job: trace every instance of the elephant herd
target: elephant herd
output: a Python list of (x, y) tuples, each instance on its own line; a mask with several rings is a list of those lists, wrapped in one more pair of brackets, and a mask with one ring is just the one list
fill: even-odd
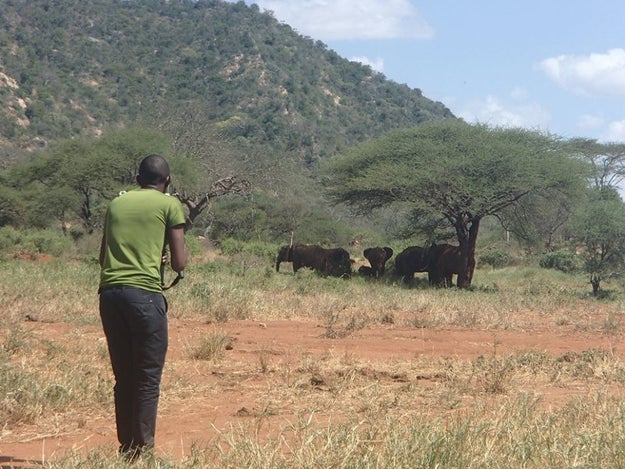
[[(458, 275), (464, 267), (463, 258), (459, 247), (448, 244), (433, 244), (428, 247), (412, 246), (406, 248), (395, 257), (393, 269), (391, 273), (391, 277), (401, 277), (406, 284), (410, 283), (416, 272), (427, 272), (429, 283), (436, 286), (451, 286), (453, 274)], [(275, 267), (278, 273), (281, 262), (291, 262), (295, 273), (301, 268), (309, 268), (324, 276), (330, 276), (347, 278), (352, 275), (352, 261), (348, 252), (342, 248), (326, 248), (316, 245), (303, 245), (297, 244), (281, 247), (277, 256)], [(372, 278), (379, 278), (385, 275), (387, 261), (393, 256), (394, 252), (390, 247), (371, 247), (364, 250), (363, 254), (370, 266), (363, 265), (358, 270), (358, 274)]]

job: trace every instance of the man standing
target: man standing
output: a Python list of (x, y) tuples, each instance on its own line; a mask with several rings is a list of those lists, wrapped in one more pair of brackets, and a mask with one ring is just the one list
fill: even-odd
[(114, 394), (117, 432), (121, 453), (132, 460), (148, 449), (153, 448), (161, 377), (168, 345), (167, 302), (162, 292), (160, 268), (164, 258), (165, 247), (169, 246), (172, 269), (179, 273), (184, 270), (187, 260), (187, 252), (184, 241), (185, 214), (178, 198), (166, 196), (165, 192), (171, 181), (169, 165), (161, 155), (148, 155), (141, 162), (136, 180), (140, 187), (123, 194), (111, 201), (106, 214), (99, 259), (101, 268), (99, 294), (99, 309), (115, 379)]

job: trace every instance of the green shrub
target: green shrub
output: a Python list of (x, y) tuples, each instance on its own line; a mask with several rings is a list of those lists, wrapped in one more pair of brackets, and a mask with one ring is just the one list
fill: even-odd
[(244, 252), (253, 255), (262, 259), (267, 259), (273, 261), (277, 255), (278, 247), (272, 243), (260, 242), (252, 242), (246, 244), (243, 249)]
[(47, 229), (37, 230), (20, 231), (10, 226), (0, 227), (0, 250), (7, 250), (12, 249), (27, 253), (38, 254), (46, 254), (54, 256), (59, 256), (65, 253), (72, 251), (74, 247), (74, 243), (71, 237), (65, 236), (60, 232)]
[(573, 253), (566, 251), (557, 251), (549, 253), (542, 256), (539, 261), (539, 266), (542, 268), (558, 270), (567, 273), (572, 273), (581, 270), (582, 266), (580, 260)]
[(199, 255), (202, 251), (202, 246), (200, 241), (197, 236), (185, 236), (185, 244), (187, 248), (188, 252), (190, 256), (194, 256)]
[(18, 230), (11, 226), (0, 227), (0, 250), (8, 249), (15, 246), (19, 244), (22, 238), (22, 234)]
[(30, 232), (25, 235), (23, 241), (26, 246), (34, 246), (36, 252), (43, 254), (48, 254), (54, 256), (59, 256), (72, 250), (73, 246), (72, 238), (63, 235), (62, 233), (49, 230), (36, 230)]
[(496, 249), (485, 252), (479, 254), (479, 263), (482, 264), (489, 265), (495, 268), (501, 268), (515, 264), (515, 258), (509, 253), (503, 250)]
[(242, 252), (244, 248), (244, 242), (233, 238), (225, 238), (221, 243), (220, 247), (223, 254), (228, 255), (233, 255)]
[(221, 246), (221, 251), (224, 255), (233, 256), (241, 253), (254, 256), (263, 259), (274, 260), (278, 250), (278, 248), (275, 244), (259, 241), (251, 242), (247, 242), (231, 238), (227, 238), (222, 241)]

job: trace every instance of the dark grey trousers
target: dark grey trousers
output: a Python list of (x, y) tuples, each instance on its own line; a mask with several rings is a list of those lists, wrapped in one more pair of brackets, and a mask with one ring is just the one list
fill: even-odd
[(115, 379), (114, 394), (117, 434), (121, 452), (137, 451), (154, 446), (154, 439), (161, 378), (168, 344), (167, 317), (167, 302), (162, 294), (125, 286), (105, 287), (100, 291), (99, 309)]

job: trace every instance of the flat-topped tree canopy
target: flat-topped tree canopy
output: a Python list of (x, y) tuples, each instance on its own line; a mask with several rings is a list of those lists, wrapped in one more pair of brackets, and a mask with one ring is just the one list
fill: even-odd
[(467, 262), (466, 273), (459, 277), (459, 287), (470, 285), (475, 263), (475, 246), (480, 222), (485, 216), (494, 215), (520, 202), (525, 196), (552, 190), (574, 194), (586, 184), (587, 164), (577, 158), (572, 158), (559, 138), (540, 132), (517, 128), (493, 128), (486, 125), (472, 125), (456, 120), (440, 120), (411, 128), (390, 132), (379, 138), (354, 147), (348, 152), (329, 161), (325, 168), (327, 186), (331, 195), (338, 201), (360, 210), (389, 206), (396, 203), (410, 203), (417, 210), (438, 216), (454, 229), (460, 246)]

